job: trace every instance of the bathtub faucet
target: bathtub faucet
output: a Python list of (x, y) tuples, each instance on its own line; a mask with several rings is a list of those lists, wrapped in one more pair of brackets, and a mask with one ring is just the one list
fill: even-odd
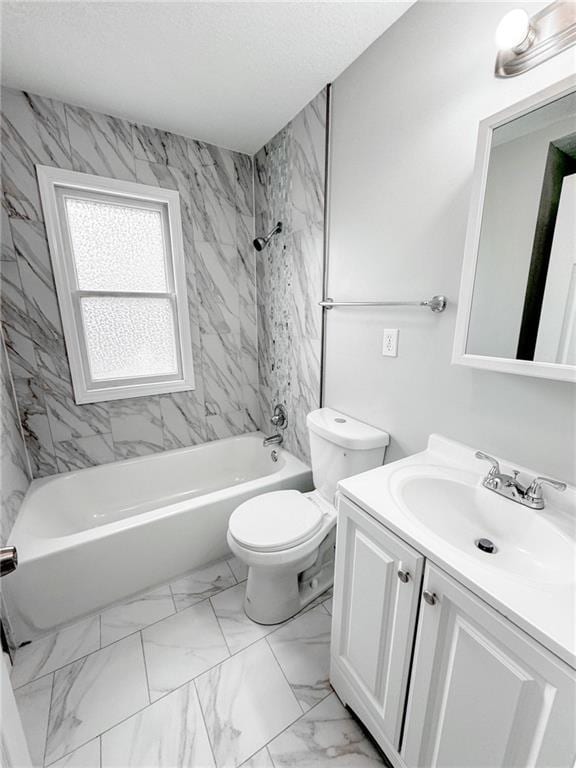
[(263, 447), (267, 447), (271, 445), (281, 445), (283, 441), (283, 436), (279, 433), (269, 437), (266, 437), (263, 441)]
[(281, 404), (277, 404), (274, 408), (273, 414), (270, 420), (272, 424), (276, 427), (277, 431), (276, 435), (264, 438), (263, 443), (264, 447), (268, 447), (270, 445), (281, 445), (283, 441), (283, 437), (279, 430), (286, 430), (288, 423), (288, 415), (285, 407)]

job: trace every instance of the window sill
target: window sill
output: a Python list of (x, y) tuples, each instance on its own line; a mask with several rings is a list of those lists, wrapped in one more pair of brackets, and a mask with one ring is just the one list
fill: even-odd
[(139, 385), (119, 386), (116, 388), (107, 387), (100, 389), (91, 389), (82, 393), (75, 393), (75, 402), (80, 405), (85, 404), (140, 397), (150, 397), (155, 395), (194, 390), (195, 386), (193, 382), (179, 381), (171, 381), (163, 383), (144, 383)]

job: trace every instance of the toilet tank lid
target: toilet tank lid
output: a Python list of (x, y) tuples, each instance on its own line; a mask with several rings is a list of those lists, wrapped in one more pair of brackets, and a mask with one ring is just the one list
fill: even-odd
[(389, 443), (389, 434), (386, 432), (352, 418), (329, 408), (322, 408), (311, 412), (307, 416), (307, 425), (309, 430), (342, 447), (358, 450), (363, 450), (386, 447)]

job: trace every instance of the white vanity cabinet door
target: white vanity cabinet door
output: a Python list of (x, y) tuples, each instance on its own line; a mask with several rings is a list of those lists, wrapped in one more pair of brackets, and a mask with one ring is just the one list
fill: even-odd
[[(331, 681), (341, 699), (356, 712), (385, 751), (398, 750), (402, 723), (424, 558), (345, 497), (338, 499), (338, 521), (331, 659)], [(409, 574), (406, 581), (399, 579), (398, 572)]]
[(576, 673), (560, 660), (439, 569), (427, 564), (422, 591), (436, 594), (436, 601), (432, 606), (422, 599), (401, 757), (409, 768), (481, 768), (571, 768), (576, 755), (575, 740), (575, 720)]

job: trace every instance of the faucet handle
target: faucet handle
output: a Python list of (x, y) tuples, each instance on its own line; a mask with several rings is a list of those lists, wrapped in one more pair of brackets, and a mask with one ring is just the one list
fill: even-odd
[(496, 474), (500, 474), (500, 467), (499, 463), (496, 459), (489, 455), (481, 451), (475, 451), (475, 457), (479, 459), (488, 461), (491, 463), (491, 467), (487, 476), (492, 477), (496, 475)]
[(557, 491), (562, 492), (566, 490), (567, 486), (565, 482), (545, 477), (537, 476), (539, 477), (534, 478), (526, 491), (526, 496), (532, 501), (539, 501), (543, 499), (542, 492), (542, 485), (549, 485), (557, 490)]
[(282, 404), (277, 404), (274, 409), (273, 415), (270, 420), (272, 424), (276, 427), (280, 429), (286, 429), (288, 418), (287, 412), (285, 408)]

